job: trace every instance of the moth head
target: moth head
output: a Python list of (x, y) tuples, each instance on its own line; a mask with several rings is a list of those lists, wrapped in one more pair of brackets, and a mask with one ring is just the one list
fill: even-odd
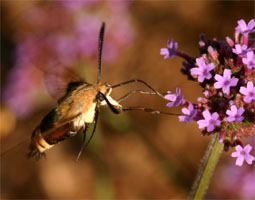
[(106, 83), (100, 83), (102, 84), (98, 84), (98, 89), (97, 87), (98, 91), (99, 91), (105, 95), (105, 96), (109, 96), (111, 94), (112, 90), (112, 88), (110, 84)]

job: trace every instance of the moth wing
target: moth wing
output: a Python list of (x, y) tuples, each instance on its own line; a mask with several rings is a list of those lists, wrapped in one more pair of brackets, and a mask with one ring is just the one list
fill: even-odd
[(58, 99), (64, 96), (67, 92), (68, 87), (70, 83), (74, 82), (76, 83), (85, 82), (83, 79), (76, 74), (74, 72), (72, 69), (66, 67), (54, 65), (50, 66), (45, 73), (44, 81), (45, 83), (46, 88), (48, 92), (54, 99)]
[[(56, 140), (60, 141), (63, 140), (63, 136), (73, 129), (73, 120), (74, 120), (82, 114), (80, 113), (63, 120), (59, 120), (57, 116), (56, 118), (56, 110), (54, 109), (43, 119), (39, 127), (39, 129), (43, 137), (47, 140)], [(75, 130), (75, 132), (79, 131), (80, 130)]]

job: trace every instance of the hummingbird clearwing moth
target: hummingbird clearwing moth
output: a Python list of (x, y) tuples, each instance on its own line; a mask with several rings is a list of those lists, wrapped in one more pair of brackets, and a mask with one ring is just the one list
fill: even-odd
[[(131, 111), (133, 110), (149, 112), (155, 114), (159, 114), (176, 115), (171, 113), (161, 112), (153, 109), (137, 107), (123, 108), (120, 102), (126, 99), (133, 94), (138, 93), (144, 94), (164, 96), (155, 90), (148, 84), (145, 81), (137, 79), (126, 81), (113, 86), (107, 83), (100, 83), (101, 69), (101, 59), (105, 26), (105, 23), (102, 23), (99, 36), (98, 57), (98, 67), (97, 84), (89, 84), (77, 76), (72, 73), (59, 74), (59, 78), (67, 76), (65, 79), (69, 80), (67, 88), (64, 92), (59, 92), (50, 86), (51, 82), (55, 81), (56, 85), (63, 82), (54, 76), (47, 75), (46, 84), (50, 94), (59, 100), (57, 106), (46, 115), (41, 122), (35, 129), (32, 134), (29, 148), (28, 157), (34, 157), (38, 160), (41, 156), (45, 155), (45, 151), (51, 148), (56, 144), (66, 139), (75, 136), (78, 132), (83, 132), (83, 144), (76, 160), (78, 160), (84, 147), (89, 143), (93, 136), (95, 131), (100, 110), (100, 106), (108, 106), (113, 113), (118, 114), (123, 111)], [(153, 91), (149, 92), (140, 90), (133, 90), (117, 100), (114, 100), (110, 95), (113, 89), (127, 84), (140, 82)], [(86, 138), (87, 128), (90, 123), (94, 123), (94, 127), (91, 136), (86, 143)]]

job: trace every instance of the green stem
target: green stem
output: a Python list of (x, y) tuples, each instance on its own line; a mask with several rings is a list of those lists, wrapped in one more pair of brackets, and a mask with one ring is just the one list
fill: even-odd
[(219, 134), (215, 133), (212, 138), (209, 144), (206, 152), (203, 158), (202, 163), (192, 186), (191, 195), (190, 193), (189, 199), (203, 199), (204, 196), (208, 187), (211, 178), (220, 156), (223, 149), (223, 144), (219, 143), (218, 140), (218, 135)]

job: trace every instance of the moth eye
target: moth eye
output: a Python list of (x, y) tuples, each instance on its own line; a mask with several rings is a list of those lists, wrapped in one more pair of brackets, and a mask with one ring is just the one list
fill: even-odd
[(99, 101), (98, 100), (101, 102), (105, 99), (103, 97), (99, 92), (96, 96), (95, 101)]

